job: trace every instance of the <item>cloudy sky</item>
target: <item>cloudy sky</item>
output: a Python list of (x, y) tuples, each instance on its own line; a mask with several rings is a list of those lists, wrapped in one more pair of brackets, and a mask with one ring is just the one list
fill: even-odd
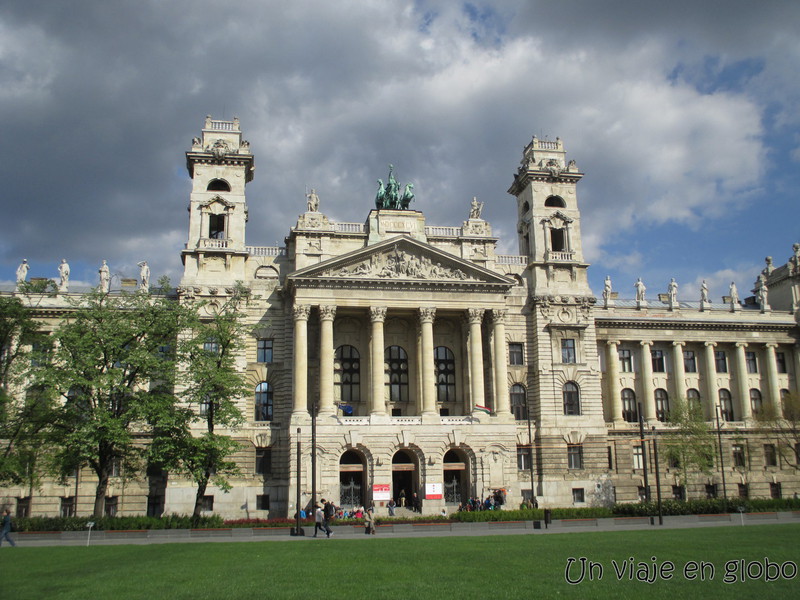
[(154, 276), (181, 277), (180, 250), (186, 240), (189, 185), (184, 156), (207, 114), (223, 120), (238, 116), (256, 159), (256, 177), (248, 187), (248, 245), (279, 245), (305, 206), (305, 189), (317, 188), (322, 211), (336, 221), (363, 222), (374, 201), (375, 182), (393, 163), (399, 183), (414, 182), (417, 202), (430, 225), (459, 225), (467, 216), (470, 199), (477, 195), (500, 243), (500, 253), (517, 254), (515, 201), (506, 191), (530, 137), (560, 139), (585, 176), (579, 187), (584, 249), (595, 294), (608, 273), (623, 297), (632, 297), (634, 280), (641, 276), (653, 294), (665, 290), (670, 277), (677, 278), (683, 299), (699, 298), (698, 283), (705, 278), (718, 298), (732, 279), (748, 291), (768, 254), (782, 265), (799, 240), (800, 86), (800, 4), (783, 0), (564, 1), (514, 0), (471, 3), (386, 0), (204, 1), (5, 1), (0, 9), (0, 116), (2, 120), (0, 282), (12, 283), (17, 265), (27, 257), (33, 277), (55, 277), (61, 257), (71, 262), (73, 282), (96, 283), (98, 266), (104, 258), (119, 277), (135, 277), (137, 261), (149, 260)]

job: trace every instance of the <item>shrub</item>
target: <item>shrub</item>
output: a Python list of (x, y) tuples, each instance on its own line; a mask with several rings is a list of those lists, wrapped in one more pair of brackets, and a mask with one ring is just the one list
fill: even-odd
[(218, 528), (223, 526), (223, 518), (217, 515), (203, 516), (198, 519), (184, 515), (169, 515), (162, 517), (134, 516), (114, 517), (104, 517), (97, 519), (90, 517), (33, 517), (14, 519), (18, 531), (25, 532), (48, 531), (82, 531), (88, 529), (88, 522), (94, 522), (93, 530), (127, 530), (160, 529)]

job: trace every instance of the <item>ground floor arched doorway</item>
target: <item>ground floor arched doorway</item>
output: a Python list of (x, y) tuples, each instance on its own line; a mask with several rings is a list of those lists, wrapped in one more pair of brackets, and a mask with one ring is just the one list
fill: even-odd
[(353, 450), (349, 450), (340, 457), (339, 472), (339, 482), (340, 486), (339, 505), (346, 508), (362, 506), (366, 505), (365, 499), (367, 478), (366, 475), (366, 465), (363, 456), (359, 453)]
[(406, 450), (400, 450), (392, 457), (392, 496), (398, 507), (413, 508), (413, 502), (414, 494), (419, 492), (419, 483), (417, 463), (414, 455), (410, 452)]
[(456, 449), (451, 449), (445, 455), (443, 459), (443, 482), (445, 503), (449, 505), (457, 505), (466, 501), (470, 497), (469, 464), (467, 456), (461, 451)]

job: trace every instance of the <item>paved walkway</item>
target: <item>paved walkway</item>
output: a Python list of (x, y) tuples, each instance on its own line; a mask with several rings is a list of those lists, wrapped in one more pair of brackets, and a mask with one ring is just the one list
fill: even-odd
[[(663, 525), (659, 525), (657, 517), (652, 521), (647, 517), (592, 519), (575, 519), (555, 521), (546, 527), (539, 521), (378, 525), (376, 536), (365, 536), (363, 526), (334, 526), (334, 539), (414, 538), (421, 537), (512, 535), (544, 535), (562, 533), (581, 533), (605, 531), (675, 529), (706, 527), (736, 527), (769, 524), (783, 524), (800, 523), (800, 511), (788, 512), (679, 516), (665, 517)], [(280, 541), (287, 542), (328, 543), (324, 535), (314, 539), (313, 526), (305, 528), (306, 536), (292, 536), (288, 528), (189, 530), (101, 531), (86, 532), (13, 533), (12, 536), (20, 547), (111, 545), (128, 544), (137, 545), (176, 543), (241, 542)]]

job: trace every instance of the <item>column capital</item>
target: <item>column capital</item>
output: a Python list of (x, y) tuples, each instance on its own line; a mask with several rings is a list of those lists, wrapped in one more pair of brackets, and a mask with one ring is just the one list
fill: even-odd
[(681, 341), (673, 341), (672, 343), (673, 347), (684, 347), (686, 343), (687, 342)]
[(618, 346), (621, 342), (618, 340), (607, 340), (606, 342), (607, 346)]
[(435, 320), (436, 307), (420, 307), (418, 310), (419, 318), (421, 323), (431, 323)]
[(470, 308), (467, 312), (468, 320), (470, 324), (481, 324), (485, 311), (484, 309)]
[(324, 321), (330, 321), (334, 320), (336, 312), (337, 307), (334, 305), (319, 305), (320, 319)]
[(652, 346), (654, 342), (650, 340), (644, 340), (639, 342), (639, 344), (643, 347), (648, 346)]
[(310, 306), (306, 305), (295, 305), (292, 310), (293, 318), (296, 321), (304, 320), (308, 320), (310, 312)]
[(716, 347), (717, 343), (715, 342), (709, 342), (708, 341), (704, 342), (704, 344), (705, 347), (709, 347), (713, 348)]
[(741, 342), (735, 342), (735, 344), (734, 344), (736, 348), (746, 348), (748, 347), (748, 343), (747, 342), (743, 342), (739, 341)]
[(387, 307), (373, 306), (369, 308), (369, 311), (371, 322), (382, 322), (385, 320), (387, 312)]
[(764, 344), (766, 348), (770, 349), (775, 349), (780, 345), (777, 343), (773, 342), (769, 342)]
[(505, 319), (508, 313), (508, 309), (492, 309), (492, 319), (495, 324), (505, 324)]

